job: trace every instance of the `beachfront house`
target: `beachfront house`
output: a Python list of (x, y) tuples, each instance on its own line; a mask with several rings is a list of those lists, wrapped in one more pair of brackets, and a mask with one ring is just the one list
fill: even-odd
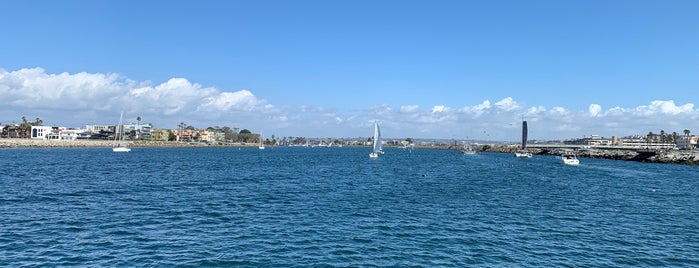
[(42, 126), (31, 126), (30, 135), (30, 139), (41, 140), (75, 140), (84, 134), (85, 130), (81, 129), (69, 128), (62, 127)]
[(676, 140), (676, 144), (679, 149), (686, 150), (690, 150), (695, 149), (697, 144), (699, 140), (699, 136), (694, 135), (696, 136), (684, 136), (678, 137), (680, 138)]

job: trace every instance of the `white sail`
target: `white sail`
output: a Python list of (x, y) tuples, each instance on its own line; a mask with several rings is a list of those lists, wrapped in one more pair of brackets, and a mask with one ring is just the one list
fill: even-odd
[(115, 138), (113, 148), (113, 152), (129, 152), (132, 150), (124, 144), (124, 138), (123, 117), (123, 110), (120, 115), (120, 119), (118, 124), (115, 129)]
[(378, 123), (379, 122), (375, 122), (374, 127), (374, 134), (373, 139), (374, 141), (372, 153), (371, 152), (370, 157), (374, 158), (378, 157), (378, 154), (383, 154), (383, 151), (381, 142), (381, 138), (380, 129)]
[(265, 149), (265, 147), (263, 143), (263, 137), (261, 132), (260, 135), (258, 148), (261, 150)]

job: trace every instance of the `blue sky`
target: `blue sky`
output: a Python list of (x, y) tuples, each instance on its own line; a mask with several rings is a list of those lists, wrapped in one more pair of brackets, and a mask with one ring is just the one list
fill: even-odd
[(694, 105), (699, 98), (699, 1), (495, 1), (14, 1), (3, 3), (1, 22), (5, 26), (0, 41), (0, 123), (7, 124), (24, 116), (41, 118), (45, 124), (76, 127), (86, 124), (115, 123), (122, 108), (131, 117), (139, 116), (158, 127), (175, 128), (180, 121), (201, 128), (226, 125), (279, 136), (335, 137), (370, 136), (374, 119), (381, 122), (384, 135), (391, 137), (517, 140), (520, 119), (528, 119), (531, 139), (561, 139), (591, 135), (616, 136), (688, 130), (699, 134), (699, 111)]

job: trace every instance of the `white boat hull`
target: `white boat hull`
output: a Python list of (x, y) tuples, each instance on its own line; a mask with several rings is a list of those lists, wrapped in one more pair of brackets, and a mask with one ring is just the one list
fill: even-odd
[(579, 165), (579, 160), (575, 159), (565, 159), (563, 160), (564, 164), (569, 165)]
[(515, 156), (518, 158), (531, 158), (532, 156), (533, 155), (529, 152), (521, 152), (517, 151), (519, 152), (515, 152)]
[(130, 152), (131, 150), (130, 148), (126, 147), (114, 147), (113, 150), (113, 152)]
[(564, 164), (569, 165), (579, 165), (579, 159), (577, 159), (577, 157), (569, 155), (562, 155), (561, 158)]

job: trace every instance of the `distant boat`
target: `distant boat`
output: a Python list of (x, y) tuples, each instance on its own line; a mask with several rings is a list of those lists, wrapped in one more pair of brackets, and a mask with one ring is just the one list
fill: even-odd
[(374, 139), (373, 149), (369, 156), (371, 157), (369, 158), (378, 158), (378, 154), (383, 154), (383, 151), (381, 143), (381, 137), (380, 130), (378, 122), (375, 122), (374, 126), (374, 130), (373, 141)]
[(527, 127), (527, 123), (526, 121), (522, 121), (522, 131), (521, 148), (515, 152), (515, 156), (518, 158), (531, 158), (532, 154), (526, 150), (527, 136), (528, 131)]
[(121, 113), (119, 122), (115, 130), (115, 136), (113, 148), (112, 147), (113, 152), (130, 152), (131, 150), (124, 141), (123, 117), (123, 110)]
[(469, 144), (465, 144), (462, 149), (462, 153), (465, 155), (472, 155), (476, 154), (476, 152)]
[(579, 161), (574, 153), (568, 152), (561, 155), (561, 158), (564, 164), (569, 165), (579, 165)]
[(265, 146), (263, 144), (263, 136), (261, 132), (260, 136), (258, 149), (263, 150), (265, 149)]

